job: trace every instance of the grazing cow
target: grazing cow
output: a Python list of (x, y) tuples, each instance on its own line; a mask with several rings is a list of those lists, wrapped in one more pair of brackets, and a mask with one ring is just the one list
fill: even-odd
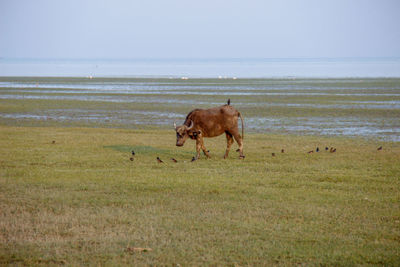
[[(204, 145), (203, 137), (215, 137), (225, 133), (227, 140), (227, 146), (224, 158), (227, 158), (232, 144), (234, 143), (233, 137), (239, 145), (240, 159), (244, 158), (243, 151), (243, 136), (244, 128), (243, 119), (240, 113), (234, 107), (230, 106), (230, 102), (228, 99), (228, 104), (218, 107), (207, 109), (195, 109), (188, 114), (183, 125), (177, 127), (175, 122), (174, 125), (177, 137), (176, 146), (183, 146), (186, 140), (189, 138), (196, 140), (196, 147), (197, 155), (195, 159), (198, 159), (200, 155), (200, 148), (203, 152), (209, 159), (211, 157)], [(240, 135), (238, 127), (238, 118), (241, 118), (242, 128), (242, 136)]]

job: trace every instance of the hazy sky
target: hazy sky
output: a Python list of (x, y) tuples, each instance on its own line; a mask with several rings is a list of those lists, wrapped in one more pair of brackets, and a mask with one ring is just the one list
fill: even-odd
[(91, 1), (77, 0), (0, 0), (0, 57), (61, 58), (208, 58), (222, 57), (239, 58), (247, 57), (260, 58), (295, 57), (373, 57), (400, 56), (400, 0), (286, 0), (267, 1), (239, 0), (203, 0), (199, 1), (183, 0), (147, 0), (107, 1), (95, 0)]

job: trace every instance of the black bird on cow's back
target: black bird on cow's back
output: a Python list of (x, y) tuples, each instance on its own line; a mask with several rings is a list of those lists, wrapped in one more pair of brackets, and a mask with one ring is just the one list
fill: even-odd
[(230, 97), (227, 102), (227, 105), (230, 105)]
[(157, 162), (160, 163), (164, 163), (158, 156), (157, 158)]

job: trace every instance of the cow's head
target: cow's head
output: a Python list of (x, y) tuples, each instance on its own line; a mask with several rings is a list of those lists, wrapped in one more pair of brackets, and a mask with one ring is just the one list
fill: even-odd
[(176, 124), (174, 121), (174, 127), (176, 131), (176, 138), (177, 136), (176, 146), (183, 146), (183, 145), (189, 136), (189, 132), (193, 127), (194, 124), (192, 120), (190, 126), (183, 125), (179, 126), (176, 126)]

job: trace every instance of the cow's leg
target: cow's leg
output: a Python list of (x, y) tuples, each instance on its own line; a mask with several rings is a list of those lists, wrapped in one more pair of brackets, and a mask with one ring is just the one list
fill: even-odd
[(238, 132), (238, 131), (232, 135), (234, 136), (234, 137), (239, 146), (239, 154), (240, 152), (239, 158), (241, 159), (245, 157), (243, 153), (243, 142), (242, 138)]
[(196, 140), (197, 157), (197, 159), (200, 155), (200, 148), (208, 159), (209, 157), (210, 159), (210, 156), (204, 145), (203, 137), (202, 136), (198, 136)]
[(225, 153), (224, 158), (225, 160), (228, 156), (231, 146), (234, 142), (232, 134), (228, 132), (226, 132), (227, 144), (226, 152)]
[(197, 160), (200, 156), (200, 150), (202, 146), (201, 143), (200, 138), (197, 138), (196, 141), (196, 154), (197, 152), (196, 157), (195, 159)]
[(204, 143), (202, 143), (202, 148), (203, 152), (207, 158), (211, 158), (211, 157), (208, 152), (205, 146), (204, 147)]

